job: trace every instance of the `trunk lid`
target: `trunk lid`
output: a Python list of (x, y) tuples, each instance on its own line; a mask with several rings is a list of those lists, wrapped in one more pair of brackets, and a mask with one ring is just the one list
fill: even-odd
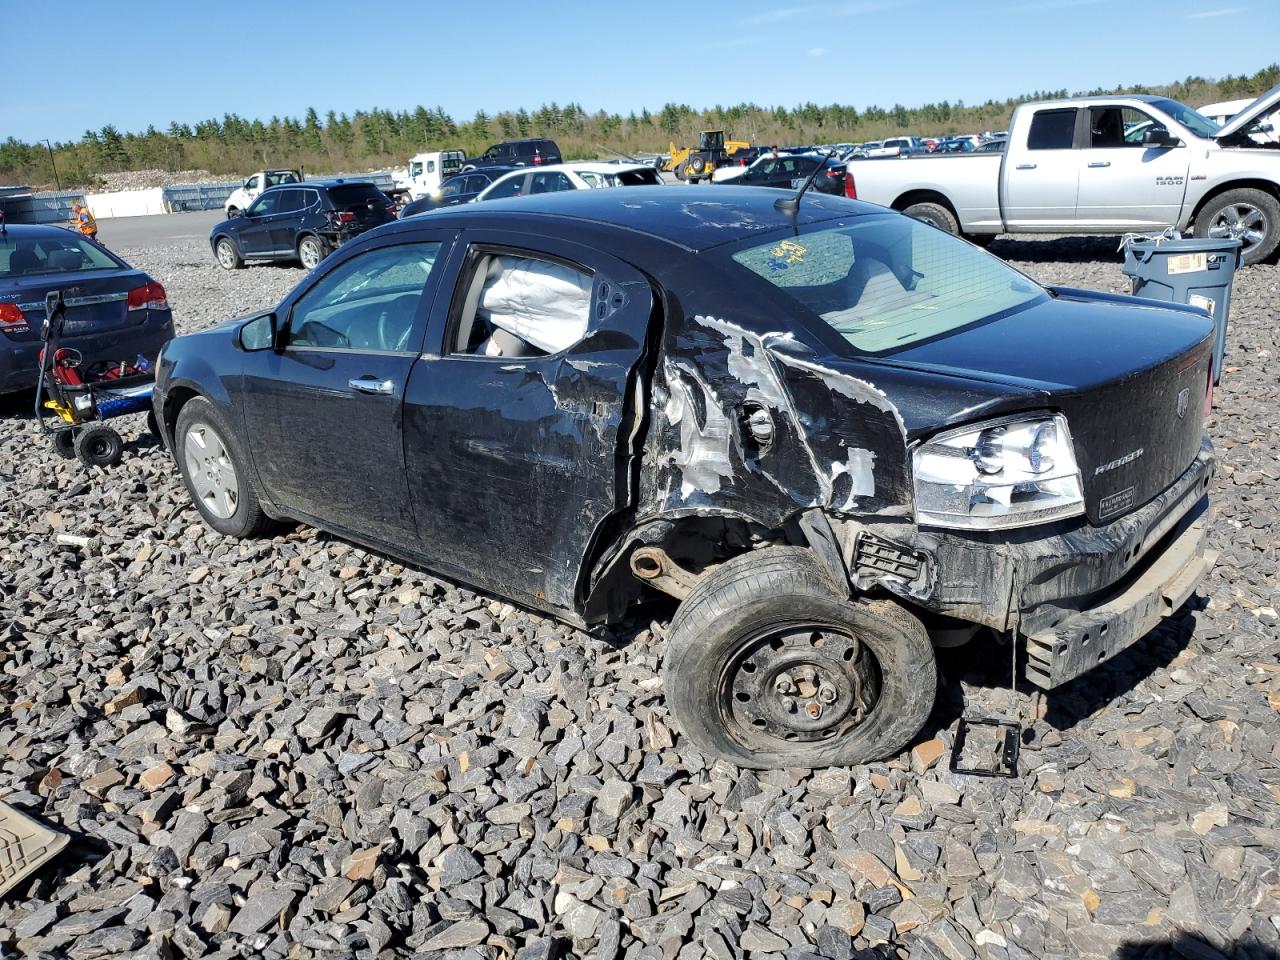
[(360, 229), (369, 229), (395, 218), (387, 209), (389, 199), (371, 184), (347, 184), (329, 188), (329, 194), (336, 210), (340, 213), (348, 213), (352, 215), (352, 222)]
[(127, 305), (129, 292), (150, 282), (146, 274), (139, 270), (125, 268), (91, 273), (61, 274), (28, 277), (15, 282), (0, 283), (0, 299), (18, 304), (27, 321), (28, 331), (12, 334), (12, 340), (37, 340), (45, 315), (45, 297), (50, 292), (61, 289), (66, 307), (63, 336), (72, 336), (117, 330), (140, 325), (146, 320), (149, 311), (145, 309), (129, 311)]
[(1280, 105), (1280, 84), (1277, 84), (1239, 112), (1227, 122), (1213, 139), (1226, 139), (1234, 136), (1266, 115), (1276, 110)]
[(1212, 347), (1212, 321), (1202, 314), (1128, 297), (1072, 291), (1000, 319), (968, 327), (932, 341), (926, 341), (872, 362), (902, 366), (1027, 389), (1044, 400), (1042, 406), (1066, 414), (1084, 484), (1087, 518), (1094, 524), (1106, 523), (1141, 506), (1165, 489), (1185, 471), (1200, 448)]

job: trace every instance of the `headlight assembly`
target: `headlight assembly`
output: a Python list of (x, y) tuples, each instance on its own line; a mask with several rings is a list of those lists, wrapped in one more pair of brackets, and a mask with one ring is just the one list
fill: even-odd
[(1002, 422), (945, 433), (926, 442), (913, 452), (913, 466), (916, 518), (920, 525), (968, 529), (997, 529), (1028, 526), (1084, 513), (1082, 483), (1065, 417), (1054, 415)]

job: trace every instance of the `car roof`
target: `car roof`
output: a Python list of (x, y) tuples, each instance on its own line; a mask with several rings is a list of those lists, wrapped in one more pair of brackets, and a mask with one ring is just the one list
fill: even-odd
[[(17, 239), (37, 240), (42, 238), (53, 239), (65, 239), (69, 236), (78, 238), (82, 235), (76, 231), (67, 229), (55, 224), (25, 224), (8, 222), (6, 226), (8, 237), (11, 241)], [(0, 233), (0, 241), (4, 240), (4, 235)]]
[(841, 218), (886, 213), (882, 207), (824, 194), (807, 193), (794, 217), (773, 207), (776, 199), (792, 195), (793, 191), (727, 185), (698, 189), (685, 185), (651, 186), (640, 189), (575, 190), (485, 201), (480, 204), (449, 207), (430, 212), (426, 218), (396, 222), (407, 224), (440, 226), (451, 221), (468, 222), (484, 218), (493, 227), (493, 221), (506, 219), (513, 227), (523, 221), (544, 228), (549, 219), (565, 226), (604, 224), (647, 235), (697, 252), (759, 234)]
[(274, 184), (261, 192), (265, 193), (287, 189), (297, 189), (301, 187), (310, 187), (327, 188), (339, 186), (370, 186), (376, 188), (376, 184), (369, 180), (337, 178), (310, 179), (294, 183)]
[(1169, 98), (1143, 94), (1132, 95), (1107, 95), (1094, 97), (1090, 96), (1075, 97), (1041, 101), (1037, 101), (1033, 104), (1024, 104), (1024, 106), (1047, 107), (1064, 107), (1092, 105), (1120, 104), (1137, 101), (1152, 103)]

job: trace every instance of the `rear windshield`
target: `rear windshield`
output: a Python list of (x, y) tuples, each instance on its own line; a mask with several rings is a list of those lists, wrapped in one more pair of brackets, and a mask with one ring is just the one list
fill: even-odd
[(7, 238), (0, 238), (0, 278), (14, 280), (29, 276), (121, 269), (124, 265), (96, 246), (67, 230), (65, 237), (43, 237), (33, 240), (16, 239), (12, 234)]
[(370, 184), (351, 184), (331, 187), (328, 191), (330, 198), (336, 207), (366, 206), (370, 201), (385, 202), (382, 193), (377, 188)]
[(939, 336), (968, 325), (1020, 309), (1048, 296), (1039, 286), (995, 258), (946, 233), (904, 216), (875, 216), (807, 231), (743, 247), (730, 255), (733, 262), (765, 280), (806, 309), (817, 315), (861, 353), (884, 353)]

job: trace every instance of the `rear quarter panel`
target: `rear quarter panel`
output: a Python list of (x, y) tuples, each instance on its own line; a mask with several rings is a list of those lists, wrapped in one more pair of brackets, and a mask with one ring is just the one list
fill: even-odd
[(925, 155), (905, 158), (850, 162), (849, 169), (854, 175), (858, 199), (897, 209), (906, 205), (912, 195), (937, 194), (946, 199), (956, 214), (963, 230), (978, 232), (998, 232), (1002, 227), (999, 202), (999, 187), (1002, 154)]

